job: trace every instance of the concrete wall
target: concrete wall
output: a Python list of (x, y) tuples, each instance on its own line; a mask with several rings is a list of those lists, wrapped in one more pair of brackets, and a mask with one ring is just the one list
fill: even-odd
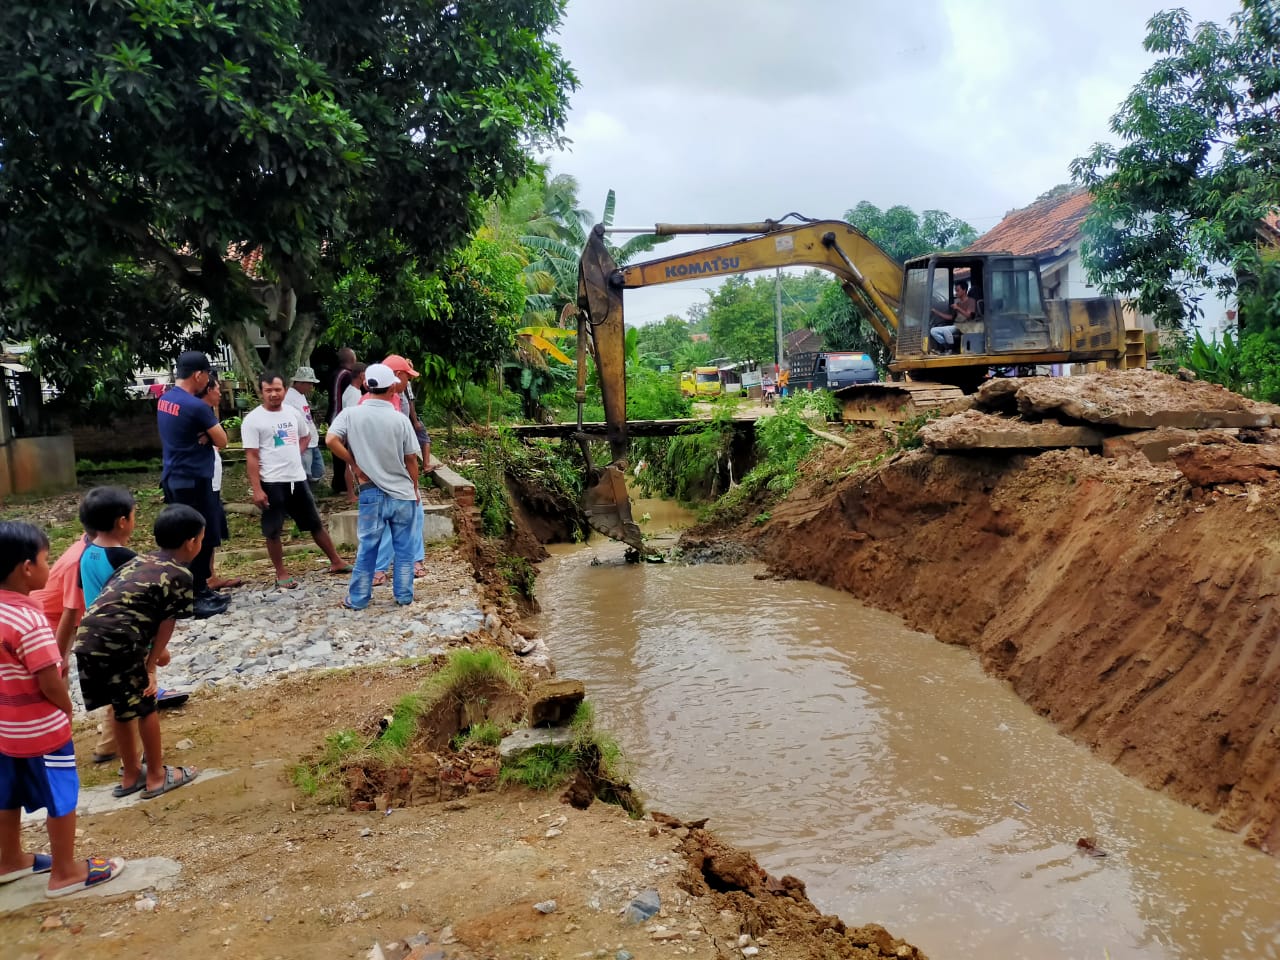
[(15, 494), (59, 492), (74, 489), (76, 485), (75, 450), (71, 436), (53, 436), (14, 439), (0, 449), (0, 496)]

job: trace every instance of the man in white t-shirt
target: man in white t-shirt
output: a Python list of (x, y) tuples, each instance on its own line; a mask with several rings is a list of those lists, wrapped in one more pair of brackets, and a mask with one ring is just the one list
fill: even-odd
[(284, 402), (286, 390), (283, 379), (277, 374), (265, 371), (259, 378), (262, 404), (245, 416), (241, 428), (247, 471), (255, 504), (262, 510), (261, 526), (269, 556), (275, 569), (277, 587), (289, 588), (298, 587), (298, 581), (289, 575), (284, 565), (281, 537), (286, 517), (291, 518), (302, 531), (308, 532), (330, 560), (332, 573), (347, 573), (353, 568), (338, 554), (319, 514), (309, 486), (303, 457), (311, 441), (306, 421), (300, 411)]
[(292, 382), (284, 397), (284, 403), (296, 409), (302, 413), (305, 420), (309, 440), (303, 452), (302, 462), (307, 481), (314, 484), (325, 477), (325, 469), (319, 435), (309, 403), (309, 398), (319, 381), (312, 367), (303, 365), (298, 367), (294, 375)]

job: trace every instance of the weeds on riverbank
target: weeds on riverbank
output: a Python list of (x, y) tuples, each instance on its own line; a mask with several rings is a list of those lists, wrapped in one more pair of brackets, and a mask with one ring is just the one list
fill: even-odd
[[(777, 413), (773, 416), (759, 418), (756, 422), (756, 449), (760, 459), (735, 487), (703, 510), (701, 518), (707, 522), (737, 519), (749, 502), (761, 506), (783, 497), (793, 489), (800, 475), (800, 466), (820, 441), (810, 429), (809, 421), (820, 420), (823, 424), (839, 412), (837, 403), (829, 391), (801, 391), (779, 402)], [(766, 510), (756, 516), (768, 516)]]
[(594, 706), (586, 699), (578, 705), (570, 726), (574, 738), (567, 744), (540, 744), (523, 753), (511, 763), (502, 765), (500, 783), (514, 784), (538, 791), (556, 790), (568, 786), (564, 799), (576, 806), (586, 806), (595, 798), (621, 806), (636, 818), (643, 815), (643, 805), (632, 791), (627, 781), (629, 774), (620, 746), (614, 738), (596, 728)]
[[(414, 746), (450, 745), (457, 737), (459, 745), (475, 743), (496, 746), (505, 730), (502, 720), (486, 717), (487, 709), (499, 700), (512, 701), (521, 698), (524, 685), (518, 672), (497, 649), (466, 649), (452, 651), (443, 667), (425, 680), (417, 689), (399, 698), (389, 713), (363, 731), (348, 727), (328, 735), (319, 754), (294, 765), (290, 780), (306, 795), (325, 803), (340, 804), (347, 798), (347, 771), (354, 768), (391, 767), (407, 763)], [(518, 715), (519, 711), (507, 708), (506, 712)]]

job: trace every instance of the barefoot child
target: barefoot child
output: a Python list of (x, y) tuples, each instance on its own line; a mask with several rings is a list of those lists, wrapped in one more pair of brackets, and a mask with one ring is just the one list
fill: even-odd
[[(44, 587), (49, 577), (47, 537), (29, 523), (0, 522), (0, 883), (8, 883), (35, 874), (50, 873), (46, 896), (57, 897), (105, 884), (119, 874), (125, 865), (123, 859), (90, 858), (79, 862), (74, 857), (76, 813), (79, 786), (70, 723), (72, 704), (62, 672), (63, 657), (40, 609), (30, 598), (31, 591)], [(50, 855), (26, 853), (21, 848), (21, 807), (29, 811), (46, 808)]]
[[(159, 550), (154, 554), (138, 556), (126, 562), (108, 582), (81, 622), (76, 649), (80, 685), (87, 710), (107, 705), (113, 706), (116, 740), (123, 767), (122, 782), (112, 792), (119, 798), (140, 791), (147, 800), (193, 781), (199, 772), (193, 768), (164, 767), (159, 719), (156, 710), (156, 668), (167, 660), (167, 646), (177, 618), (192, 617), (194, 610), (193, 578), (188, 566), (200, 553), (205, 525), (203, 516), (192, 507), (174, 504), (162, 510), (153, 527)], [(148, 766), (144, 772), (136, 746), (139, 734)]]

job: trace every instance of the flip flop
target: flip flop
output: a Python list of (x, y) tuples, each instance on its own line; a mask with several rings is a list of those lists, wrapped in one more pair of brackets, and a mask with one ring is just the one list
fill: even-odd
[(172, 709), (180, 706), (184, 704), (189, 700), (190, 694), (185, 692), (181, 692), (161, 689), (156, 693), (156, 701), (157, 709)]
[(153, 799), (163, 794), (192, 782), (200, 774), (197, 768), (165, 766), (165, 781), (158, 789), (144, 789), (142, 793), (142, 799)]
[(52, 868), (52, 858), (48, 855), (36, 852), (33, 856), (33, 863), (31, 867), (21, 869), (4, 874), (0, 874), (0, 886), (26, 877), (50, 872)]
[(106, 859), (98, 857), (91, 857), (86, 861), (88, 865), (88, 876), (83, 884), (75, 884), (54, 890), (46, 889), (45, 896), (50, 899), (67, 896), (97, 887), (110, 881), (120, 874), (124, 869), (126, 862), (123, 858)]
[(277, 588), (288, 589), (292, 589), (297, 588), (300, 584), (298, 580), (292, 576), (288, 576), (276, 579), (275, 584)]
[(242, 586), (244, 582), (242, 578), (234, 577), (225, 579), (221, 578), (208, 581), (208, 586), (212, 589), (217, 590), (234, 588)]
[(340, 607), (345, 610), (356, 612), (358, 612), (364, 608), (354, 606), (345, 599), (340, 602)]
[(146, 774), (145, 768), (140, 771), (135, 783), (130, 786), (126, 786), (122, 783), (115, 786), (112, 790), (112, 796), (115, 798), (124, 798), (140, 791), (145, 791), (146, 787)]
[(389, 578), (385, 571), (380, 571), (374, 574), (372, 581), (372, 586), (376, 587), (385, 585), (388, 582)]
[(354, 568), (352, 564), (346, 564), (340, 568), (334, 569), (332, 568), (327, 571), (330, 575), (344, 575), (352, 573)]
[(424, 562), (416, 562), (414, 568), (414, 578), (419, 579), (425, 577), (427, 573)]

